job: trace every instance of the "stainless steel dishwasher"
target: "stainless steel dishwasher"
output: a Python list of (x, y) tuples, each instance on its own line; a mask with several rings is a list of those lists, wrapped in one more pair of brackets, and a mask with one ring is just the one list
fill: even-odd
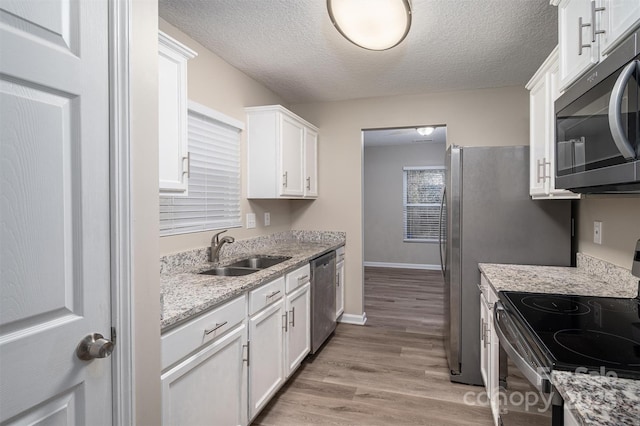
[(336, 326), (335, 308), (336, 302), (336, 259), (335, 250), (311, 261), (310, 265), (311, 273), (311, 354), (315, 353), (321, 346), (331, 333), (335, 330)]

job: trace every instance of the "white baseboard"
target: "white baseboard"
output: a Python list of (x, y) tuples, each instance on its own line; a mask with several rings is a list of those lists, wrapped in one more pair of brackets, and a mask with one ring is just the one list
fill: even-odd
[(399, 263), (375, 262), (370, 262), (366, 261), (362, 263), (366, 267), (372, 267), (395, 268), (411, 269), (432, 270), (440, 270), (441, 266), (437, 264), (421, 264)]
[(362, 312), (364, 313), (361, 315), (356, 315), (343, 313), (339, 319), (338, 318), (338, 322), (342, 323), (358, 325), (365, 325), (366, 321), (367, 321), (366, 312)]

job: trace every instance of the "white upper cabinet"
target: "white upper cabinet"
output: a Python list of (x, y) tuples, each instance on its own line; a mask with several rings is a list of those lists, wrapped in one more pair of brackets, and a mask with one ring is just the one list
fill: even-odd
[(555, 198), (580, 198), (580, 195), (566, 190), (555, 188), (555, 120), (554, 103), (560, 94), (558, 87), (558, 48), (555, 48), (526, 86), (530, 93), (530, 194), (534, 199)]
[(247, 116), (247, 151), (248, 181), (247, 198), (288, 199), (317, 197), (317, 155), (318, 129), (301, 118), (279, 105), (246, 108)]
[(558, 5), (560, 60), (560, 87), (563, 91), (595, 64), (601, 60), (627, 35), (640, 24), (640, 0), (557, 0), (552, 3)]
[(188, 169), (189, 165), (187, 123), (187, 61), (198, 54), (161, 31), (159, 33), (158, 87), (159, 121), (159, 177), (160, 195), (181, 196), (186, 196), (188, 188)]
[(304, 192), (304, 196), (310, 198), (318, 197), (318, 184), (317, 180), (318, 176), (318, 156), (317, 152), (318, 142), (318, 133), (310, 128), (306, 127), (305, 130), (305, 145), (304, 149), (305, 155), (305, 163), (304, 167), (305, 173)]

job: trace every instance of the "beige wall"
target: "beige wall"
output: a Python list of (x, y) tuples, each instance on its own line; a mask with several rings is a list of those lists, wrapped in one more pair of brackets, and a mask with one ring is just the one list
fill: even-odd
[[(195, 41), (178, 29), (160, 18), (159, 23), (160, 29), (197, 52), (198, 56), (188, 62), (188, 95), (189, 99), (246, 123), (244, 108), (250, 106), (282, 104), (282, 99), (254, 80), (230, 65)], [(238, 239), (247, 238), (291, 229), (290, 202), (286, 200), (262, 200), (250, 201), (246, 199), (246, 132), (243, 132), (241, 138), (241, 167), (242, 171), (241, 180), (242, 195), (241, 206), (243, 223), (248, 212), (256, 213), (257, 228), (252, 229), (240, 228), (230, 229), (227, 233)], [(163, 255), (208, 246), (214, 231), (207, 231), (160, 238), (160, 254)], [(269, 212), (271, 216), (271, 226), (267, 227), (263, 225), (264, 212)]]
[[(609, 262), (627, 269), (631, 268), (632, 257), (636, 242), (640, 237), (640, 196), (590, 195), (579, 201), (578, 210), (578, 251)], [(593, 221), (602, 221), (602, 245), (593, 244)]]
[(160, 304), (158, 238), (158, 115), (157, 72), (158, 68), (157, 51), (158, 47), (157, 28), (157, 1), (132, 1), (131, 6), (130, 67), (131, 113), (131, 162), (132, 260), (133, 352), (135, 393), (134, 398), (135, 423), (141, 425), (156, 425), (161, 423), (161, 413)]
[(403, 166), (444, 166), (445, 156), (445, 142), (390, 146), (364, 147), (364, 197), (363, 201), (364, 239), (364, 261), (403, 264), (430, 265), (439, 265), (438, 243), (430, 243), (404, 242), (403, 197)]
[(292, 222), (295, 229), (334, 230), (345, 231), (347, 235), (346, 256), (346, 312), (355, 315), (363, 313), (363, 293), (362, 198), (362, 129), (414, 126), (421, 124), (447, 124), (447, 143), (462, 145), (528, 145), (529, 120), (528, 93), (522, 86), (492, 89), (366, 99), (340, 102), (301, 104), (291, 106), (292, 110), (320, 128), (319, 155), (319, 199), (312, 203), (292, 202)]

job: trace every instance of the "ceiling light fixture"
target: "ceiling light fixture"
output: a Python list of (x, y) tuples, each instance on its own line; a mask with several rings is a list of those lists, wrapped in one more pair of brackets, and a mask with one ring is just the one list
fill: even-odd
[(416, 130), (420, 135), (425, 136), (431, 135), (434, 132), (435, 128), (433, 127), (419, 127), (421, 128), (416, 128)]
[(411, 6), (409, 0), (327, 0), (327, 7), (331, 21), (338, 31), (348, 40), (354, 44), (365, 49), (379, 51), (390, 49), (402, 42), (408, 33), (411, 25)]

